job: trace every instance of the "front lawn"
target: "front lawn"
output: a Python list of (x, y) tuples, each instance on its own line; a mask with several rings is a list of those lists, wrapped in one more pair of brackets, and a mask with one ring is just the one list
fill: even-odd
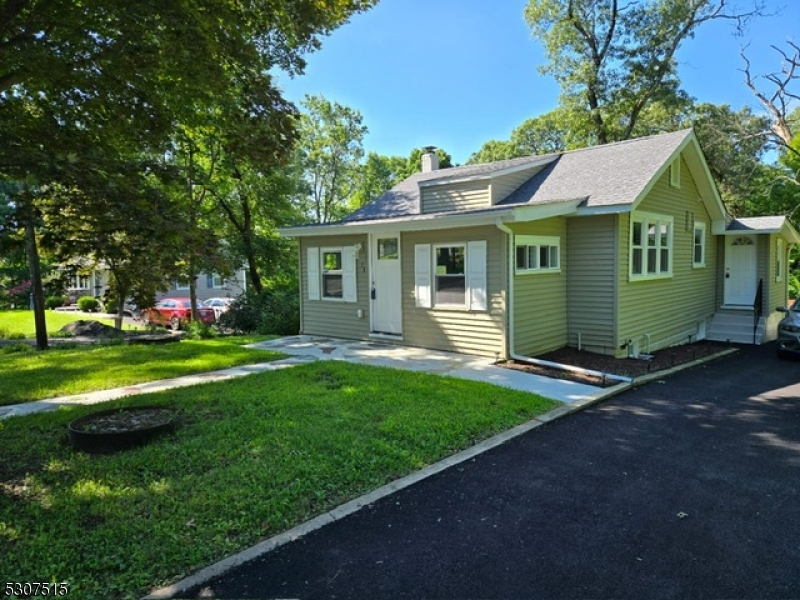
[[(19, 337), (33, 339), (36, 335), (35, 330), (34, 313), (30, 310), (7, 310), (0, 312), (0, 339), (13, 339)], [(80, 319), (86, 319), (85, 315), (65, 312), (46, 311), (45, 318), (49, 337), (56, 336), (63, 326)], [(103, 319), (95, 319), (102, 323), (114, 327), (114, 320)]]
[(189, 340), (163, 345), (133, 345), (79, 346), (68, 349), (53, 348), (45, 352), (32, 351), (0, 355), (0, 406), (118, 387), (155, 380), (274, 360), (283, 356), (275, 352), (243, 348), (243, 344), (268, 339), (264, 336), (238, 336), (201, 340)]
[(110, 455), (89, 455), (73, 451), (65, 441), (67, 422), (94, 409), (79, 407), (0, 421), (0, 571), (7, 581), (67, 582), (71, 596), (89, 599), (134, 599), (373, 489), (556, 407), (555, 401), (482, 383), (376, 367), (326, 361), (229, 381), (167, 391), (109, 403), (102, 407), (157, 404), (180, 409), (185, 424), (174, 434), (137, 449)]

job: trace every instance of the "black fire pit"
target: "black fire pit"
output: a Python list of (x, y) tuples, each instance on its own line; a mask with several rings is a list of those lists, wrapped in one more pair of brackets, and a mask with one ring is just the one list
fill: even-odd
[(92, 453), (108, 453), (142, 445), (165, 433), (173, 432), (178, 427), (178, 413), (173, 409), (161, 406), (134, 406), (100, 411), (88, 414), (71, 421), (68, 426), (70, 443), (74, 449)]

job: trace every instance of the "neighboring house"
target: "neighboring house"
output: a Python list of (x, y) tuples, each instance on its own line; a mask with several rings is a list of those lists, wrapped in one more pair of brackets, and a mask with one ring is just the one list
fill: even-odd
[[(208, 273), (201, 273), (196, 279), (196, 293), (199, 301), (203, 301), (213, 297), (237, 297), (246, 290), (247, 269), (239, 269), (230, 277), (224, 278), (218, 274)], [(73, 276), (67, 288), (67, 294), (70, 301), (74, 302), (81, 296), (103, 297), (107, 291), (110, 273), (108, 269), (101, 265), (85, 273)], [(189, 285), (176, 282), (173, 282), (169, 291), (157, 293), (156, 299), (183, 297), (189, 297)]]
[(673, 345), (708, 338), (753, 343), (774, 337), (779, 314), (774, 308), (787, 302), (787, 259), (790, 245), (800, 243), (798, 233), (783, 216), (733, 220), (726, 212), (693, 129), (573, 151), (439, 170), (435, 154), (423, 155), (423, 170), (338, 223), (282, 229), (283, 236), (299, 238), (301, 277), (301, 332), (352, 339), (383, 338), (409, 345), (498, 357), (533, 356), (566, 346), (617, 356), (637, 355)]

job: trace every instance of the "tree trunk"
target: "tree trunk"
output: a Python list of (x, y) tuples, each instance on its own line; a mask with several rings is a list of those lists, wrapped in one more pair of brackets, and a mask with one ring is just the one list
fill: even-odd
[(42, 351), (48, 349), (48, 342), (45, 313), (44, 293), (42, 283), (40, 261), (36, 242), (35, 219), (32, 200), (28, 197), (23, 200), (25, 207), (25, 221), (26, 245), (32, 289), (37, 348)]

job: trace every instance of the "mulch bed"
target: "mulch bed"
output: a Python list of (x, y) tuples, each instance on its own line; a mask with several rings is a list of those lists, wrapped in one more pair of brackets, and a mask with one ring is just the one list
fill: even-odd
[(548, 361), (606, 373), (608, 377), (601, 377), (514, 361), (498, 363), (503, 367), (555, 378), (601, 387), (609, 387), (621, 382), (613, 375), (634, 378), (664, 370), (702, 358), (714, 355), (730, 348), (728, 344), (706, 341), (695, 342), (654, 352), (651, 360), (620, 358), (583, 351), (567, 347), (536, 357)]

